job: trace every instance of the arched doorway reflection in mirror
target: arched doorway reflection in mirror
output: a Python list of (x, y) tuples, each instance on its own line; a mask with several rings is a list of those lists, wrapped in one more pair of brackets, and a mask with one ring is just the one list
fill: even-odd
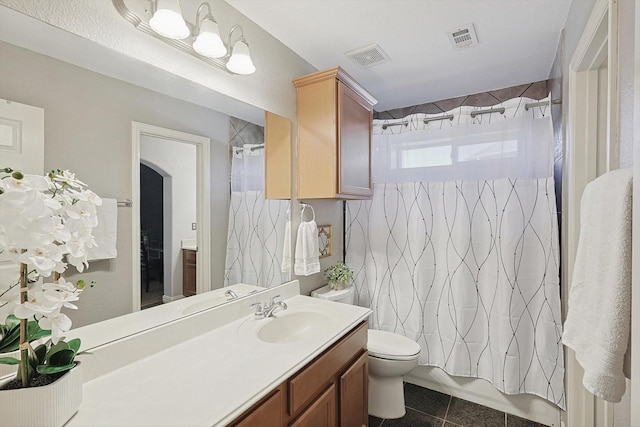
[[(163, 183), (166, 173), (153, 164), (146, 164), (141, 160), (140, 169), (140, 216), (141, 242), (140, 253), (141, 287), (141, 309), (149, 308), (162, 303), (164, 284), (164, 225), (163, 202), (165, 198), (163, 192)], [(169, 191), (170, 186), (166, 186)]]

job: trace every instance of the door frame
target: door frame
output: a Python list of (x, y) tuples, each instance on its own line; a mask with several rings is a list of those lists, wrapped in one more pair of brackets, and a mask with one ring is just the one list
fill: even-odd
[[(569, 64), (567, 113), (568, 123), (565, 141), (565, 167), (563, 185), (563, 237), (563, 278), (562, 282), (563, 312), (566, 317), (568, 297), (577, 248), (580, 225), (580, 203), (585, 186), (598, 176), (599, 171), (604, 172), (618, 168), (620, 147), (619, 133), (620, 123), (619, 115), (618, 64), (618, 0), (597, 0)], [(613, 404), (597, 398), (582, 386), (583, 370), (576, 360), (574, 352), (565, 346), (567, 411), (565, 426), (613, 426)], [(598, 137), (598, 118), (602, 119), (602, 113), (606, 116), (606, 140), (601, 142)], [(604, 61), (607, 61), (608, 72), (605, 89), (598, 73)], [(606, 99), (602, 99), (602, 92), (606, 93)]]
[(210, 138), (148, 124), (132, 121), (132, 186), (131, 190), (132, 198), (132, 213), (131, 217), (132, 241), (132, 279), (133, 311), (139, 311), (141, 304), (141, 290), (140, 244), (139, 240), (140, 230), (140, 140), (143, 135), (173, 140), (195, 146), (197, 162), (196, 169), (196, 187), (197, 201), (196, 205), (197, 243), (196, 261), (198, 266), (196, 276), (196, 293), (203, 293), (211, 290), (211, 265), (210, 200)]

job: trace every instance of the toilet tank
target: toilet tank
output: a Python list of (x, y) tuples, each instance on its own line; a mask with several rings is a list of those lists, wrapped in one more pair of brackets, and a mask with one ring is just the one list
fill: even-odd
[(336, 290), (332, 289), (329, 285), (327, 285), (315, 290), (311, 294), (312, 297), (324, 299), (348, 304), (353, 305), (355, 292), (354, 291), (354, 287), (350, 286), (344, 289), (340, 290)]

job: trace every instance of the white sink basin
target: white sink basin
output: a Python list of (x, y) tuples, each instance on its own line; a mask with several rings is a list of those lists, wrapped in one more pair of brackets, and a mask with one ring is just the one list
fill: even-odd
[(315, 341), (321, 341), (327, 338), (334, 326), (340, 322), (341, 316), (340, 305), (330, 302), (304, 296), (297, 296), (290, 299), (285, 300), (288, 308), (283, 310), (279, 308), (269, 318), (256, 318), (251, 314), (238, 323), (238, 334), (246, 338), (264, 344), (279, 344), (302, 345)]
[(306, 311), (289, 312), (283, 311), (265, 320), (265, 324), (258, 329), (257, 335), (260, 340), (270, 343), (289, 343), (302, 340), (326, 326), (330, 322), (330, 318), (322, 313), (311, 311)]

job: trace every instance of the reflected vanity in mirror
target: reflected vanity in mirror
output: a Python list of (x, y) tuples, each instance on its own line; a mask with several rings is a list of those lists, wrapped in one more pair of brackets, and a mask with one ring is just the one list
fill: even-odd
[[(234, 291), (239, 298), (289, 280), (290, 269), (283, 271), (282, 254), (289, 241), (283, 237), (288, 214), (289, 194), (265, 199), (265, 156), (270, 150), (269, 121), (275, 119), (289, 128), (280, 138), (286, 149), (290, 151), (290, 120), (259, 109), (202, 87), (194, 88), (193, 83), (87, 40), (0, 6), (1, 22), (17, 24), (1, 34), (11, 34), (11, 40), (0, 39), (0, 73), (3, 77), (0, 97), (45, 109), (44, 169), (60, 168), (72, 170), (100, 196), (119, 200), (132, 199), (132, 205), (118, 207), (117, 230), (117, 257), (93, 262), (85, 272), (68, 276), (70, 280), (81, 278), (96, 280), (97, 285), (83, 293), (79, 310), (70, 313), (74, 328), (131, 313), (140, 307), (140, 296), (145, 293), (146, 284), (140, 262), (142, 242), (147, 245), (151, 278), (171, 279), (171, 289), (161, 286), (165, 302), (182, 297), (182, 268), (166, 269), (165, 260), (180, 260), (182, 246), (197, 248), (197, 297), (213, 289), (211, 304), (225, 303), (230, 297), (224, 295), (224, 286), (239, 285)], [(169, 166), (160, 167), (149, 155), (134, 154), (133, 140), (141, 135), (154, 136), (154, 132), (137, 127), (136, 123), (193, 135), (208, 140), (208, 153), (195, 142), (188, 142), (198, 153), (190, 168), (196, 171), (196, 178), (210, 186), (195, 184), (195, 213), (182, 219), (179, 226), (161, 221), (161, 234), (140, 226), (141, 206), (139, 183), (140, 164), (150, 165), (169, 176)], [(279, 219), (259, 234), (242, 234), (254, 224), (275, 215)], [(156, 320), (159, 324), (202, 309), (198, 307)], [(183, 196), (187, 189), (178, 186), (171, 193), (171, 197)], [(290, 174), (291, 157), (283, 158), (279, 158)], [(173, 217), (176, 211), (167, 211), (164, 200), (159, 208)], [(40, 34), (38, 42), (30, 41), (29, 34)], [(165, 239), (171, 235), (171, 253)], [(72, 57), (63, 55), (68, 51), (78, 52)], [(228, 179), (235, 174), (240, 176), (240, 181)], [(254, 139), (244, 140), (250, 130)], [(210, 176), (206, 177), (204, 165), (208, 165)], [(150, 150), (159, 154), (159, 144)]]

